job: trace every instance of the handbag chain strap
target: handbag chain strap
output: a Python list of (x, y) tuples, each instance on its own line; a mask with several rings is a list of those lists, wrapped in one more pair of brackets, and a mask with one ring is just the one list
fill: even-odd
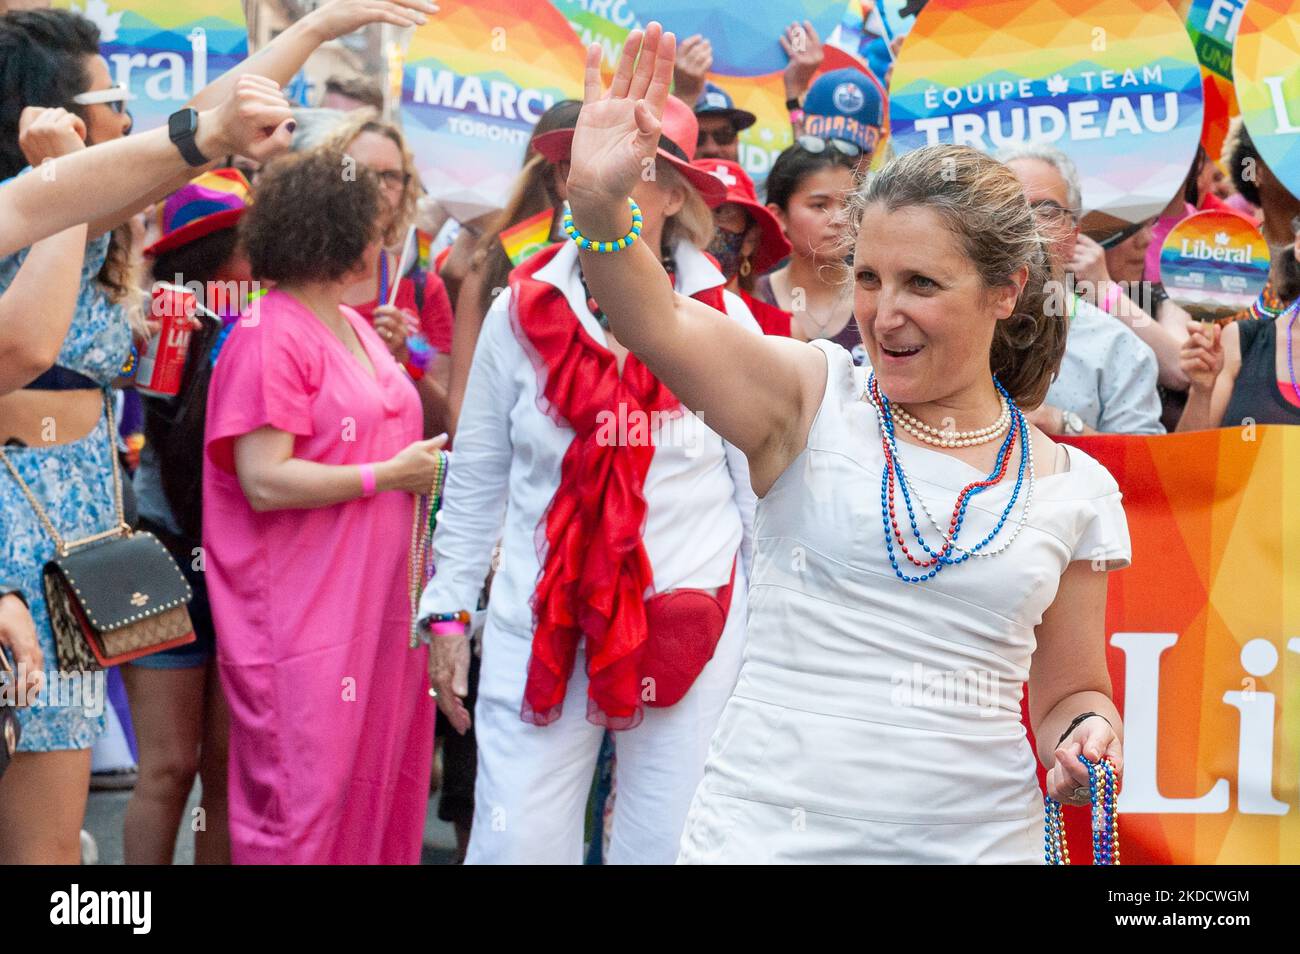
[(46, 511), (10, 459), (4, 447), (0, 445), (0, 457), (35, 511), (44, 528), (53, 541), (60, 557), (66, 557), (71, 550), (77, 547), (112, 537), (129, 536), (131, 527), (125, 522), (120, 466), (114, 441), (115, 423), (111, 396), (105, 391), (105, 409), (107, 420), (108, 447), (112, 470), (117, 524), (114, 528), (72, 541), (65, 541), (55, 528)]

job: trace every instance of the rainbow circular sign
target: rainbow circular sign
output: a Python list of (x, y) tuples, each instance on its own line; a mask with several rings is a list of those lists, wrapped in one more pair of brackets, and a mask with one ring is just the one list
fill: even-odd
[(1238, 101), (1243, 120), (1257, 149), (1271, 171), (1295, 196), (1300, 197), (1300, 4), (1293, 0), (1250, 0), (1243, 12), (1234, 47), (1233, 70)]
[(1200, 66), (1183, 21), (1165, 0), (929, 0), (913, 26), (895, 64), (891, 85), (891, 136), (899, 153), (938, 143), (965, 144), (994, 155), (1006, 147), (1031, 142), (1051, 144), (1071, 157), (1079, 169), (1083, 197), (1084, 229), (1098, 239), (1158, 214), (1180, 189), (1196, 154), (1201, 134), (1203, 97)]
[(1183, 219), (1167, 236), (1160, 253), (1160, 278), (1171, 299), (1198, 320), (1209, 321), (1224, 319), (1249, 307), (1257, 298), (1267, 283), (1270, 265), (1270, 252), (1266, 241), (1254, 223), (1237, 214), (1223, 211), (1204, 211)]

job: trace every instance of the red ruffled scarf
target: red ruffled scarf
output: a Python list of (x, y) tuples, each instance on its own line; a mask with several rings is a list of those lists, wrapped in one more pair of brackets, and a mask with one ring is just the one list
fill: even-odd
[[(576, 431), (563, 459), (560, 483), (538, 527), (545, 535), (544, 561), (532, 602), (535, 630), (520, 718), (537, 726), (549, 724), (560, 716), (579, 641), (586, 637), (589, 721), (616, 729), (632, 728), (641, 721), (640, 657), (647, 638), (645, 598), (653, 586), (653, 571), (642, 541), (647, 507), (642, 488), (654, 454), (650, 423), (681, 412), (680, 402), (632, 353), (627, 355), (620, 378), (615, 355), (586, 333), (561, 290), (534, 277), (565, 246), (561, 244), (536, 254), (512, 272), (510, 281), (519, 327), (535, 352), (544, 381), (540, 402), (549, 415)], [(718, 310), (725, 311), (722, 285), (692, 296)], [(626, 420), (626, 442), (607, 439)]]

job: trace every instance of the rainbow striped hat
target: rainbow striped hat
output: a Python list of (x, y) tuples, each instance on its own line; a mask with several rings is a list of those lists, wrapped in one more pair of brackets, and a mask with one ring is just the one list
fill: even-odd
[(155, 256), (221, 230), (234, 227), (251, 203), (251, 187), (241, 172), (232, 168), (220, 168), (199, 176), (166, 198), (159, 210), (159, 228), (162, 237), (143, 252), (147, 256)]

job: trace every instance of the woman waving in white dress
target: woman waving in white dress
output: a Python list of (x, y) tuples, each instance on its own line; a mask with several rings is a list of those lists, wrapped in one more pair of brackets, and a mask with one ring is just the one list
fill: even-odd
[(745, 453), (758, 497), (747, 648), (737, 687), (722, 716), (684, 831), (679, 860), (738, 862), (932, 862), (1033, 863), (1043, 858), (1042, 805), (1019, 704), (1027, 680), (1031, 720), (1050, 795), (1068, 804), (1086, 804), (1088, 774), (1078, 755), (1122, 765), (1120, 718), (1113, 702), (1103, 646), (1107, 571), (1127, 566), (1131, 549), (1117, 485), (1092, 457), (1053, 443), (1020, 413), (1041, 403), (1064, 349), (1066, 325), (1046, 304), (1052, 281), (1042, 233), (1013, 173), (974, 150), (937, 145), (897, 159), (852, 198), (855, 313), (872, 369), (858, 369), (838, 345), (745, 334), (710, 308), (673, 292), (656, 257), (635, 239), (630, 194), (658, 142), (676, 42), (655, 23), (630, 35), (609, 91), (602, 91), (598, 46), (588, 50), (585, 101), (574, 138), (568, 188), (583, 272), (618, 338), (718, 433)]

